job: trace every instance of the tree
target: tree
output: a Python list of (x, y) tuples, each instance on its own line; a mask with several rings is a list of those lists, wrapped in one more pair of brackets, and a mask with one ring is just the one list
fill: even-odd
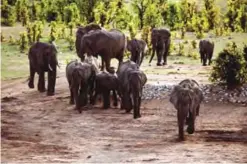
[(219, 9), (220, 8), (216, 7), (215, 2), (215, 0), (204, 0), (204, 5), (205, 9), (204, 10), (206, 11), (203, 11), (207, 14), (205, 14), (207, 18), (207, 20), (209, 24), (209, 29), (214, 29), (219, 22)]
[(13, 26), (15, 24), (16, 20), (16, 16), (15, 7), (8, 4), (7, 0), (3, 0), (2, 2), (1, 9), (1, 23), (8, 26)]
[(100, 3), (100, 0), (75, 0), (75, 2), (80, 10), (81, 18), (84, 22), (84, 19), (88, 24), (94, 22), (95, 20), (94, 13), (93, 11), (96, 6), (99, 1)]
[(146, 10), (144, 17), (144, 24), (147, 25), (151, 26), (151, 28), (153, 28), (159, 26), (163, 23), (162, 15), (161, 14), (157, 8), (158, 8), (157, 4), (153, 3), (149, 5)]
[(169, 3), (168, 6), (168, 14), (167, 23), (171, 29), (171, 30), (175, 30), (179, 28), (178, 27), (181, 25), (179, 24), (181, 21), (181, 17), (178, 4), (176, 3)]
[(21, 53), (25, 52), (26, 49), (27, 51), (28, 46), (28, 42), (27, 33), (25, 32), (21, 33), (20, 34), (20, 52), (23, 52)]
[(80, 18), (80, 13), (78, 8), (76, 4), (75, 3), (71, 3), (70, 5), (64, 8), (64, 20), (67, 25), (69, 22), (79, 22)]
[(151, 3), (150, 4), (150, 0), (133, 0), (132, 2), (131, 0), (131, 5), (136, 13), (137, 13), (139, 21), (139, 29), (142, 29), (144, 25), (144, 15), (148, 7)]

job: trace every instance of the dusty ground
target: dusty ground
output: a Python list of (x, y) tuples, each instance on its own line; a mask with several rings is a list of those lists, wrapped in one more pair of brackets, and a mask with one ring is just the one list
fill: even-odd
[[(126, 114), (118, 108), (114, 109), (104, 110), (100, 108), (101, 104), (80, 114), (72, 109), (75, 107), (68, 104), (69, 98), (68, 86), (62, 68), (57, 80), (56, 95), (52, 97), (47, 97), (44, 93), (40, 94), (36, 89), (28, 89), (27, 84), (24, 79), (2, 82), (1, 127), (1, 144), (2, 162), (84, 162), (176, 162), (247, 162), (247, 108), (229, 104), (212, 103), (202, 104), (200, 115), (196, 121), (196, 132), (192, 135), (186, 134), (186, 141), (182, 142), (177, 142), (177, 127), (176, 112), (173, 106), (168, 102), (168, 97), (161, 100), (143, 101), (141, 112), (142, 116), (140, 119), (134, 120), (132, 115)], [(176, 83), (182, 79), (188, 77), (193, 77), (201, 83), (207, 83), (207, 75), (198, 73), (189, 75), (177, 74), (149, 74), (149, 84), (158, 80), (164, 83)], [(176, 70), (181, 68), (184, 69), (206, 69), (201, 67), (180, 66), (176, 66)]]

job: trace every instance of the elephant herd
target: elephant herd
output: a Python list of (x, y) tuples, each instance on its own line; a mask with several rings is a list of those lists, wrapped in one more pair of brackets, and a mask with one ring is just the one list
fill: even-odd
[[(133, 118), (141, 118), (140, 107), (143, 88), (147, 81), (147, 76), (140, 68), (144, 57), (147, 51), (147, 45), (145, 41), (136, 39), (128, 40), (125, 35), (121, 31), (114, 29), (108, 31), (95, 24), (91, 24), (84, 27), (77, 28), (75, 45), (77, 54), (81, 61), (75, 60), (68, 63), (66, 67), (66, 77), (69, 85), (70, 95), (70, 104), (75, 104), (75, 109), (81, 113), (83, 107), (89, 104), (94, 105), (99, 94), (103, 96), (103, 108), (106, 109), (110, 107), (110, 96), (112, 91), (113, 103), (114, 106), (118, 106), (118, 99), (120, 99), (120, 108), (125, 109), (126, 113), (130, 113), (133, 108)], [(47, 96), (54, 95), (55, 91), (56, 77), (56, 71), (58, 65), (56, 44), (52, 43), (35, 42), (31, 47), (28, 54), (29, 61), (30, 75), (28, 84), (29, 88), (34, 88), (34, 76), (36, 72), (39, 76), (38, 85), (38, 91), (42, 92), (46, 92), (44, 73), (48, 71), (48, 83)], [(177, 114), (179, 131), (179, 139), (184, 140), (184, 135), (183, 131), (184, 123), (188, 124), (187, 132), (191, 134), (194, 130), (195, 117), (199, 114), (200, 103), (204, 98), (197, 82), (193, 80), (186, 79), (174, 87), (170, 97), (170, 101), (177, 110)], [(150, 64), (156, 52), (157, 58), (157, 66), (163, 65), (167, 65), (167, 58), (169, 51), (171, 33), (166, 29), (153, 28), (151, 36), (152, 52)], [(211, 42), (204, 40), (199, 43), (201, 61), (205, 66), (207, 58), (210, 65), (214, 46)], [(116, 58), (119, 62), (116, 72), (110, 64), (112, 58)], [(123, 61), (125, 49), (131, 52), (130, 60)], [(97, 59), (99, 55), (101, 58), (101, 67)]]

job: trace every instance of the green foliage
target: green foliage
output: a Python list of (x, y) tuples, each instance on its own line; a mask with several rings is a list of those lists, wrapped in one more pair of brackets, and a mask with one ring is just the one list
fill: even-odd
[(179, 28), (178, 27), (181, 25), (179, 24), (181, 21), (180, 9), (177, 3), (169, 3), (168, 6), (167, 24), (168, 24), (171, 30), (175, 30)]
[(20, 15), (20, 19), (22, 23), (23, 26), (26, 26), (28, 24), (30, 17), (29, 19), (28, 8), (27, 7), (23, 5), (21, 8)]
[(20, 34), (20, 51), (21, 53), (26, 52), (24, 51), (28, 49), (28, 40), (27, 33), (25, 32), (21, 33)]
[(231, 43), (221, 52), (219, 54), (215, 61), (212, 72), (210, 76), (210, 81), (215, 82), (225, 85), (230, 89), (240, 86), (244, 83), (247, 82), (247, 71), (246, 62), (244, 61), (243, 52), (239, 49), (237, 47), (235, 43)]
[(73, 29), (75, 26), (76, 25), (72, 22), (71, 21), (68, 25), (70, 31), (69, 35), (70, 34), (71, 37), (73, 34)]
[(243, 52), (244, 58), (246, 62), (246, 66), (247, 64), (247, 45), (244, 45)]
[(9, 41), (8, 41), (10, 45), (15, 45), (16, 43), (16, 42), (12, 35), (9, 36)]
[(138, 32), (134, 29), (132, 24), (129, 24), (128, 29), (129, 29), (130, 37), (131, 39), (135, 38), (135, 37), (137, 33)]
[(69, 43), (68, 49), (69, 48), (72, 52), (75, 48), (75, 40), (74, 36), (70, 35), (67, 39), (67, 40)]
[(180, 14), (181, 18), (180, 27), (184, 27), (185, 29), (185, 31), (194, 31), (192, 23), (192, 19), (191, 19), (196, 13), (197, 8), (196, 3), (194, 0), (181, 0), (181, 2), (179, 6), (180, 8)]
[(197, 44), (196, 40), (192, 40), (191, 43), (193, 49), (196, 49), (197, 48)]
[(49, 42), (53, 42), (53, 41), (57, 40), (58, 34), (57, 23), (54, 21), (53, 20), (50, 24), (50, 29), (51, 27), (50, 34)]
[(178, 56), (185, 56), (184, 48), (184, 44), (183, 43), (179, 43), (179, 45)]
[(133, 0), (131, 1), (131, 5), (133, 9), (133, 11), (137, 14), (138, 18), (138, 21), (139, 29), (142, 29), (144, 26), (144, 16), (148, 7), (149, 6), (151, 1), (149, 0)]
[(158, 6), (154, 3), (149, 5), (148, 6), (146, 9), (144, 17), (144, 24), (150, 26), (152, 27), (150, 28), (159, 27), (161, 24), (162, 26), (163, 21), (162, 23), (163, 20), (161, 14), (160, 14), (158, 9), (157, 11)]
[(151, 28), (148, 26), (144, 26), (141, 32), (141, 37), (147, 44), (149, 50), (151, 47)]
[(204, 8), (205, 15), (207, 19), (209, 25), (209, 29), (214, 29), (217, 24), (219, 24), (220, 15), (219, 14), (219, 9), (220, 8), (216, 7), (215, 2), (215, 0), (204, 0), (204, 4), (205, 10)]
[(28, 23), (26, 27), (27, 33), (28, 43), (31, 44), (33, 43), (33, 30), (32, 26), (34, 26), (30, 23)]
[(70, 5), (65, 7), (64, 10), (64, 20), (66, 24), (70, 23), (71, 22), (79, 22), (80, 18), (80, 12), (76, 4), (75, 3), (71, 3)]
[(5, 38), (1, 32), (1, 42), (5, 42), (6, 41)]
[(16, 14), (14, 6), (9, 5), (7, 2), (7, 0), (3, 0), (2, 2), (1, 9), (1, 24), (8, 26), (14, 26), (14, 25), (16, 21)]

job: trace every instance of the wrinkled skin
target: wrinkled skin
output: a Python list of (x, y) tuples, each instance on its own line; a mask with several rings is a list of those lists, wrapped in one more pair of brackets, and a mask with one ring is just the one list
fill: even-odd
[(200, 91), (199, 86), (197, 82), (191, 79), (185, 79), (175, 86), (171, 93), (170, 97), (170, 101), (174, 106), (177, 110), (178, 127), (179, 131), (179, 138), (180, 140), (184, 140), (184, 125), (185, 121), (188, 124), (187, 131), (189, 134), (193, 134), (195, 129), (195, 120), (197, 115), (198, 117), (199, 113), (200, 103), (201, 103), (203, 99), (203, 95), (201, 89)]
[(206, 66), (207, 65), (207, 61), (208, 59), (208, 64), (209, 66), (211, 64), (211, 60), (213, 55), (214, 47), (214, 43), (207, 40), (201, 40), (199, 43), (199, 51), (201, 60), (201, 64), (202, 62), (203, 66)]
[(126, 112), (130, 112), (134, 107), (134, 118), (138, 118), (141, 117), (140, 112), (141, 97), (142, 93), (142, 89), (145, 84), (147, 80), (146, 76), (143, 72), (139, 70), (139, 65), (129, 60), (127, 61), (122, 63), (119, 67), (117, 72), (118, 78), (120, 82), (121, 108), (126, 110)]
[(78, 27), (76, 34), (76, 39), (75, 44), (77, 55), (79, 56), (80, 47), (81, 41), (81, 39), (83, 36), (91, 31), (97, 30), (101, 30), (101, 27), (99, 25), (95, 24), (89, 24), (84, 27)]
[(45, 72), (48, 72), (48, 86), (47, 95), (50, 96), (55, 94), (56, 74), (56, 69), (58, 65), (57, 56), (56, 57), (57, 51), (57, 50), (54, 44), (44, 43), (40, 42), (36, 42), (30, 47), (28, 55), (29, 63), (30, 75), (28, 84), (29, 88), (34, 88), (34, 77), (36, 72), (39, 76), (38, 85), (38, 91), (43, 92), (47, 91), (46, 90), (45, 85)]
[(95, 76), (96, 76), (95, 70), (91, 64), (79, 62), (77, 60), (75, 61), (71, 61), (66, 67), (66, 74), (67, 80), (69, 84), (70, 92), (70, 104), (74, 104), (75, 102), (76, 106), (75, 109), (79, 111), (81, 114), (81, 107), (86, 106), (88, 102), (88, 93), (90, 97), (90, 101), (92, 99), (92, 95), (93, 93)]
[(163, 57), (163, 65), (166, 65), (167, 63), (167, 57), (169, 52), (170, 42), (170, 37), (171, 35), (169, 30), (165, 29), (152, 28), (151, 38), (152, 50), (152, 55), (149, 62), (150, 64), (154, 56), (154, 55), (156, 51), (157, 59), (157, 66), (161, 66), (162, 65), (161, 62)]
[(130, 60), (136, 63), (140, 66), (147, 51), (147, 45), (145, 41), (144, 40), (132, 39), (133, 40), (128, 40), (127, 43), (127, 50), (131, 52), (131, 58)]
[(100, 73), (96, 75), (95, 84), (95, 91), (92, 102), (94, 105), (98, 94), (102, 94), (103, 96), (103, 107), (104, 109), (108, 109), (110, 106), (110, 93), (112, 90), (113, 94), (113, 98), (114, 102), (113, 105), (116, 106), (118, 105), (117, 94), (118, 92), (119, 94), (119, 82), (117, 76), (113, 74), (111, 74), (107, 72), (100, 72)]
[(115, 72), (110, 68), (110, 63), (112, 58), (116, 58), (119, 62), (119, 65), (123, 60), (124, 52), (127, 44), (125, 36), (121, 31), (115, 30), (114, 29), (109, 31), (102, 30), (98, 30), (84, 35), (81, 40), (81, 45), (80, 50), (79, 57), (83, 60), (85, 53), (87, 53), (87, 55), (92, 55), (96, 57), (100, 55), (102, 60), (102, 64), (101, 71), (104, 71), (105, 66), (106, 66), (106, 70), (111, 73)]

